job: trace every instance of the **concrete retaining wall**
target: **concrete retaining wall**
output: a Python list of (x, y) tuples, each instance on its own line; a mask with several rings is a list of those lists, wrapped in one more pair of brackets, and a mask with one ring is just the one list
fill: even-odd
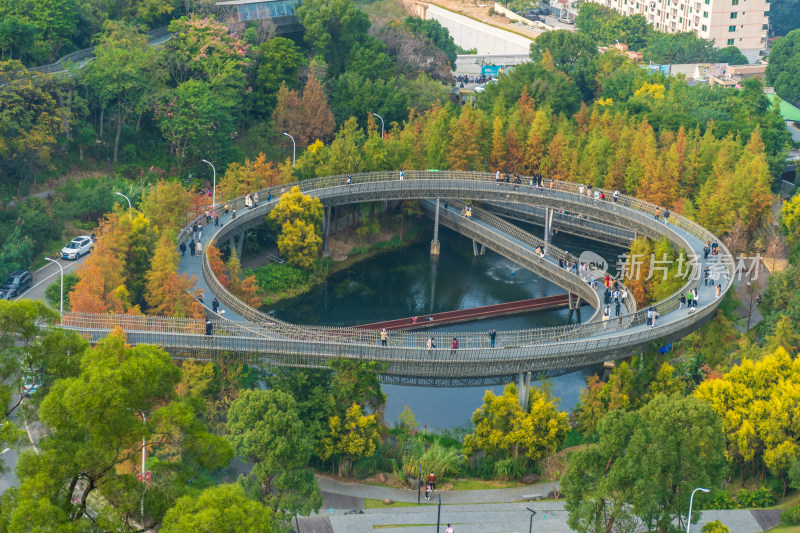
[(477, 49), (477, 54), (528, 54), (532, 40), (521, 35), (506, 31), (447, 10), (433, 4), (429, 4), (420, 11), (424, 11), (424, 19), (434, 19), (447, 28), (455, 43), (465, 49)]

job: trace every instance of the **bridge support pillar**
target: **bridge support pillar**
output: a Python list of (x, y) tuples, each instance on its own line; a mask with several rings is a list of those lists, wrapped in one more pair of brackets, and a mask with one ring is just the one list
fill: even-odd
[(521, 409), (527, 410), (529, 399), (531, 380), (531, 372), (520, 372), (518, 376), (518, 398)]
[(474, 256), (478, 256), (479, 255), (479, 251), (477, 242), (473, 239), (472, 243), (473, 245), (473, 252)]
[(322, 248), (323, 256), (329, 256), (328, 242), (330, 233), (330, 227), (331, 207), (329, 206), (325, 208), (323, 222), (323, 243)]
[(554, 213), (553, 209), (546, 208), (545, 211), (544, 237), (545, 244), (544, 248), (545, 253), (547, 253), (551, 239), (552, 235), (552, 224)]
[(481, 256), (485, 255), (485, 244), (482, 244), (480, 248), (480, 254)]
[(242, 231), (239, 235), (239, 241), (237, 245), (237, 256), (241, 259), (243, 251), (243, 246), (245, 239), (245, 231)]
[(440, 255), (440, 243), (438, 239), (439, 219), (440, 200), (438, 198), (436, 201), (436, 205), (434, 221), (434, 232), (433, 239), (431, 243), (431, 255)]

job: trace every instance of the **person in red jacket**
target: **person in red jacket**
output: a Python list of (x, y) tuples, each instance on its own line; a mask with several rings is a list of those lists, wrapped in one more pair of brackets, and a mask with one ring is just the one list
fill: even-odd
[(434, 472), (432, 471), (429, 475), (427, 480), (428, 486), (429, 484), (431, 488), (433, 491), (437, 491), (435, 483), (436, 479)]

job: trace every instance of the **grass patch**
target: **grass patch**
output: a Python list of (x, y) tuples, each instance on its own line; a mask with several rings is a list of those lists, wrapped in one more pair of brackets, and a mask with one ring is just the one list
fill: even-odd
[[(383, 500), (365, 498), (364, 501), (365, 509), (383, 509), (388, 508), (411, 507), (417, 507), (418, 504), (409, 502), (396, 502), (394, 501), (390, 504), (385, 504)], [(425, 504), (419, 504), (422, 505), (427, 505)]]
[(480, 490), (493, 489), (512, 488), (524, 486), (524, 485), (516, 482), (510, 481), (471, 479), (458, 479), (452, 481), (452, 490), (459, 490), (463, 491), (470, 490)]
[(779, 525), (772, 529), (766, 533), (800, 533), (800, 526)]
[(421, 527), (432, 527), (437, 525), (434, 522), (429, 524), (401, 524), (379, 525), (372, 525), (373, 529), (388, 529), (398, 528)]

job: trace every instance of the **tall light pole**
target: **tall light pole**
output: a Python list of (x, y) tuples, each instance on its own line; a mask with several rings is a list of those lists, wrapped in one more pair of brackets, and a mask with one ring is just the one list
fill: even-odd
[(130, 200), (127, 196), (120, 192), (116, 192), (116, 196), (117, 195), (124, 197), (128, 202), (129, 206), (129, 219), (132, 218), (131, 212), (132, 208), (132, 205)]
[[(145, 474), (145, 463), (146, 441), (146, 420), (144, 411), (140, 411), (141, 416), (142, 414), (143, 423), (145, 431), (143, 431), (142, 461), (141, 469), (142, 473), (142, 483), (146, 485)], [(141, 504), (142, 525), (144, 528), (144, 521), (145, 517), (144, 510), (144, 496), (145, 490), (143, 489)]]
[(691, 494), (689, 512), (687, 520), (687, 533), (690, 533), (691, 519), (692, 508), (693, 500), (694, 495), (698, 490), (706, 493), (710, 492), (710, 490), (702, 487), (697, 487), (699, 488), (695, 488)]
[(293, 157), (292, 162), (293, 160), (293, 167), (294, 169), (296, 158), (296, 144), (295, 140), (292, 135), (286, 132), (283, 132), (283, 134), (291, 139), (293, 143)]
[(216, 173), (215, 166), (210, 162), (205, 159), (202, 159), (202, 163), (203, 162), (211, 166), (213, 170), (213, 174), (212, 203), (212, 209), (216, 204), (215, 198), (216, 190)]
[(56, 264), (60, 270), (60, 314), (63, 315), (63, 300), (64, 278), (64, 273), (63, 266), (56, 260), (52, 259), (48, 257), (45, 257), (46, 260)]
[(372, 115), (380, 119), (382, 124), (381, 133), (381, 137), (383, 140), (384, 136), (384, 120), (379, 114), (372, 112)]

